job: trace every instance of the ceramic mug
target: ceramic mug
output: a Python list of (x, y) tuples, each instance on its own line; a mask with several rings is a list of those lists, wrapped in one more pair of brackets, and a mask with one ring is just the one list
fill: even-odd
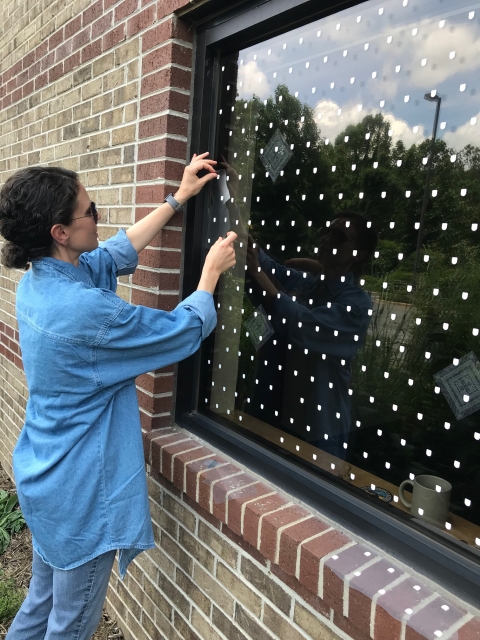
[[(417, 475), (413, 481), (409, 480), (403, 481), (399, 488), (399, 498), (404, 505), (411, 510), (411, 514), (417, 518), (424, 520), (434, 525), (444, 527), (448, 517), (452, 486), (449, 482), (439, 477), (430, 475)], [(408, 502), (405, 496), (405, 486), (412, 485), (412, 502)]]

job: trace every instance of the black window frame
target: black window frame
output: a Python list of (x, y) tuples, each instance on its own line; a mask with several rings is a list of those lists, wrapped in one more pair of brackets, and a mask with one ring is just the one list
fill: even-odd
[[(446, 534), (433, 530), (427, 534), (424, 527), (395, 514), (393, 507), (389, 512), (375, 504), (306, 469), (291, 457), (279, 454), (243, 434), (239, 429), (227, 427), (221, 420), (213, 420), (197, 411), (201, 361), (200, 352), (178, 365), (175, 400), (175, 422), (209, 442), (279, 487), (378, 547), (477, 607), (480, 600), (480, 559), (470, 547), (455, 542)], [(211, 0), (195, 9), (189, 9), (184, 18), (190, 21), (195, 29), (195, 54), (190, 146), (192, 153), (214, 148), (215, 122), (219, 92), (219, 61), (222, 54), (243, 48), (355, 5), (360, 5), (365, 1), (305, 0), (251, 0), (240, 2), (226, 9), (224, 0)], [(197, 285), (203, 256), (204, 196), (201, 192), (186, 208), (182, 293), (183, 299), (194, 291)]]

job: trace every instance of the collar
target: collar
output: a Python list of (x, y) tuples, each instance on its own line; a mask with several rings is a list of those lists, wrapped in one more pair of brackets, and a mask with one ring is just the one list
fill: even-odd
[(82, 282), (93, 287), (93, 283), (85, 270), (68, 262), (49, 257), (44, 257), (33, 261), (32, 262), (32, 270), (35, 275), (39, 275), (41, 273), (55, 272), (74, 281)]

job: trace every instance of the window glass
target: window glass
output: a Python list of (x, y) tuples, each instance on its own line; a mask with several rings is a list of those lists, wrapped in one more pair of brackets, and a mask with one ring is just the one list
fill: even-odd
[(209, 191), (205, 230), (205, 250), (231, 228), (238, 233), (236, 267), (221, 279), (217, 298), (218, 324), (214, 335), (204, 344), (199, 410), (309, 465), (365, 498), (420, 522), (424, 527), (458, 541), (477, 554), (480, 549), (480, 314), (480, 133), (480, 4), (439, 0), (367, 2), (220, 59), (215, 152), (220, 176)]

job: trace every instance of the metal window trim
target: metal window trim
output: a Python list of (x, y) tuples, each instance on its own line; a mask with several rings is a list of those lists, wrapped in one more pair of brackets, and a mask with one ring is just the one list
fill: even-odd
[[(175, 421), (228, 453), (286, 491), (295, 495), (338, 522), (342, 523), (359, 536), (370, 540), (389, 554), (398, 554), (399, 559), (467, 601), (478, 607), (480, 588), (480, 564), (474, 560), (471, 552), (441, 539), (441, 535), (427, 535), (419, 525), (410, 524), (359, 498), (326, 479), (316, 475), (243, 435), (197, 412), (202, 354), (198, 353), (178, 365), (176, 382)], [(233, 49), (240, 42), (245, 46), (310, 22), (318, 17), (362, 3), (357, 1), (343, 2), (326, 0), (320, 9), (318, 0), (251, 0), (219, 12), (208, 22), (208, 4), (201, 6), (202, 12), (192, 13), (196, 21), (196, 59), (194, 71), (194, 89), (190, 146), (192, 152), (214, 148), (216, 101), (218, 94), (218, 70), (220, 54)], [(185, 267), (183, 275), (183, 297), (189, 295), (196, 287), (204, 254), (203, 235), (205, 194), (201, 192), (187, 207), (185, 229)], [(260, 21), (249, 36), (246, 31), (252, 31), (252, 18)]]

